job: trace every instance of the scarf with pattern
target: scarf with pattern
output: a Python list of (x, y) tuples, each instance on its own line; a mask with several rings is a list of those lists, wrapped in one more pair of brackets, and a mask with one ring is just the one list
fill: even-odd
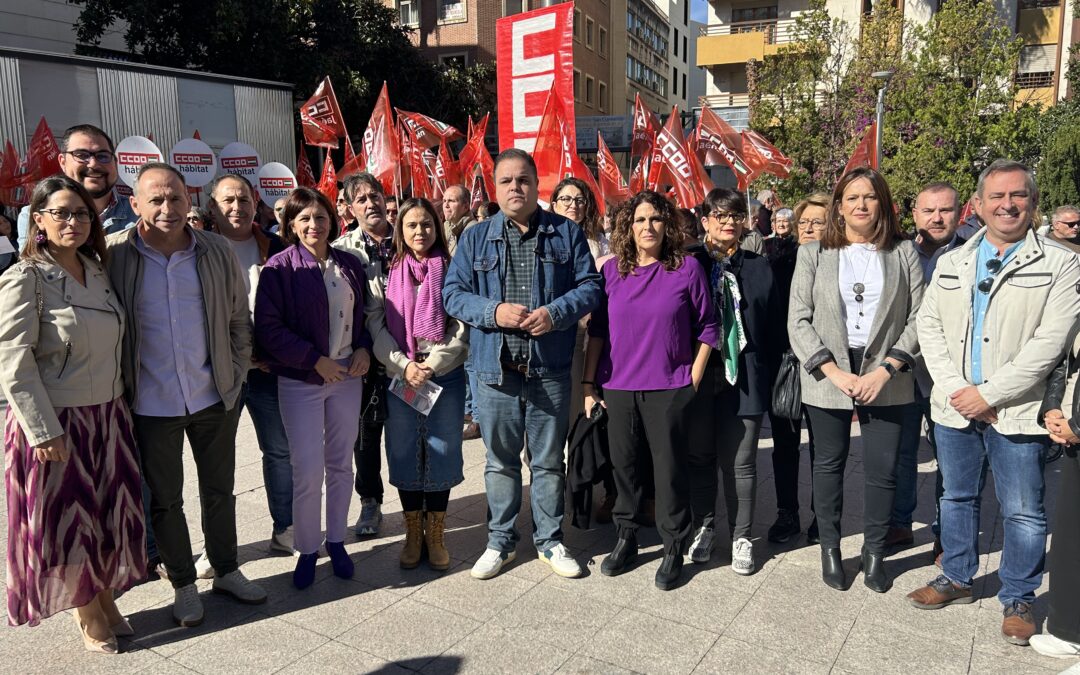
[(417, 355), (417, 340), (421, 338), (434, 342), (441, 342), (445, 335), (446, 316), (442, 300), (442, 290), (446, 267), (446, 261), (441, 252), (432, 250), (422, 262), (408, 253), (391, 267), (388, 275), (385, 308), (385, 321), (389, 331), (399, 346), (411, 361)]

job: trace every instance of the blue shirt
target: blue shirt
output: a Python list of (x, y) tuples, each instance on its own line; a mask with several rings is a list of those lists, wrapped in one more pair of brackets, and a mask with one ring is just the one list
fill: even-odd
[[(110, 203), (99, 215), (105, 235), (111, 234), (132, 227), (137, 223), (138, 219), (127, 197), (118, 195), (114, 188)], [(29, 206), (24, 206), (18, 216), (17, 228), (18, 232), (18, 243), (17, 250), (21, 251), (27, 242), (30, 216), (29, 211)]]
[[(992, 275), (986, 266), (986, 261), (998, 257), (998, 249), (983, 236), (978, 251), (975, 285), (973, 292), (973, 307), (972, 347), (971, 354), (972, 382), (976, 385), (984, 383), (981, 362), (981, 355), (983, 340), (983, 326), (990, 299), (990, 292), (985, 293), (979, 290), (978, 286), (984, 279), (997, 275)], [(1008, 247), (1000, 258), (1001, 264), (999, 270), (1003, 270), (1018, 248), (1025, 240), (1021, 240)]]

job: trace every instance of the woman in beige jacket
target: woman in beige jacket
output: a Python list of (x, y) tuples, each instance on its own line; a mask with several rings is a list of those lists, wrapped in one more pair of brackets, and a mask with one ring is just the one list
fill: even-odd
[(9, 403), (4, 434), (8, 522), (7, 591), (9, 624), (33, 624), (72, 607), (87, 650), (113, 654), (118, 652), (116, 637), (134, 634), (114, 603), (113, 591), (128, 589), (141, 578), (146, 567), (144, 519), (139, 464), (129, 411), (123, 399), (120, 365), (124, 315), (102, 263), (105, 256), (104, 235), (93, 200), (80, 184), (59, 174), (37, 184), (29, 208), (32, 218), (22, 260), (0, 278), (0, 386)]

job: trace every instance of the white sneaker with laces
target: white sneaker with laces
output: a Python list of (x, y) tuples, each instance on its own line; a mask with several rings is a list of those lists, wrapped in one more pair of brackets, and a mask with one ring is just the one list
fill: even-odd
[(280, 533), (273, 533), (270, 542), (270, 551), (286, 553), (290, 555), (294, 553), (294, 538), (293, 527), (290, 526)]
[(732, 545), (732, 570), (738, 574), (743, 575), (751, 575), (755, 570), (755, 565), (753, 555), (753, 547), (751, 542), (745, 538), (738, 538)]
[(213, 579), (215, 576), (215, 572), (204, 549), (200, 554), (195, 563), (196, 578), (200, 579)]
[(195, 584), (190, 584), (174, 590), (174, 603), (172, 611), (174, 620), (178, 625), (185, 627), (192, 627), (200, 625), (203, 621), (203, 607)]
[(517, 554), (513, 551), (506, 553), (490, 548), (485, 550), (484, 554), (478, 559), (471, 570), (471, 577), (483, 580), (489, 579), (497, 575), (501, 570), (504, 565), (514, 560)]
[(1076, 658), (1080, 657), (1080, 644), (1066, 641), (1048, 633), (1033, 635), (1029, 640), (1029, 646), (1038, 653), (1044, 656), (1059, 658)]
[(254, 605), (265, 603), (268, 595), (264, 589), (246, 578), (239, 569), (220, 577), (215, 577), (212, 591), (229, 595), (241, 603)]
[(711, 557), (714, 545), (714, 529), (707, 527), (700, 527), (695, 531), (693, 539), (689, 549), (689, 556), (692, 562), (699, 563), (703, 563), (708, 562)]
[(543, 552), (539, 552), (539, 559), (547, 563), (556, 574), (565, 578), (576, 578), (582, 576), (582, 569), (563, 544), (560, 543)]
[(375, 498), (364, 498), (361, 500), (362, 508), (361, 513), (354, 527), (355, 533), (359, 536), (371, 536), (377, 534), (380, 525), (382, 520), (381, 506)]

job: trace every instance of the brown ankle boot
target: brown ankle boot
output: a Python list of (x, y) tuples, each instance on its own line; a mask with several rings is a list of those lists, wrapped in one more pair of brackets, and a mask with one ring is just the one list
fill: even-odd
[(405, 544), (400, 556), (400, 567), (406, 569), (412, 569), (418, 566), (421, 558), (424, 537), (423, 533), (422, 512), (418, 511), (403, 512), (406, 525), (406, 537)]
[(436, 570), (444, 570), (448, 569), (450, 562), (449, 554), (444, 544), (445, 512), (428, 512), (424, 530), (424, 538), (427, 546), (429, 567)]

